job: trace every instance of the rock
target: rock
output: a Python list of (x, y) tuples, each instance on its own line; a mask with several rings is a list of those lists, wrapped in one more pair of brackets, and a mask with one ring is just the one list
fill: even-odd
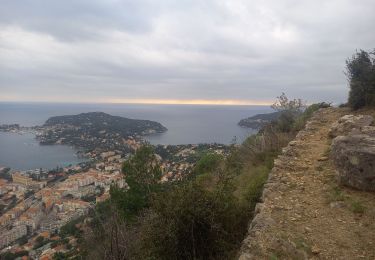
[(341, 208), (345, 207), (345, 203), (342, 201), (333, 201), (335, 202), (331, 202), (330, 205), (331, 208)]
[(306, 233), (311, 233), (312, 231), (312, 229), (308, 227), (305, 227), (304, 229)]
[(375, 137), (364, 134), (357, 134), (359, 135), (339, 136), (333, 139), (331, 151), (334, 163), (338, 172), (339, 182), (344, 185), (367, 191), (375, 191)]
[(362, 135), (363, 134), (367, 135), (371, 137), (375, 137), (375, 126), (366, 126), (360, 129)]
[[(297, 249), (296, 245), (292, 242), (284, 239), (278, 238), (273, 238), (271, 242), (271, 245), (272, 251), (281, 252), (281, 254), (285, 256), (285, 259), (308, 259), (307, 253), (301, 249)], [(262, 258), (265, 259), (270, 259), (268, 258)]]
[(325, 156), (323, 156), (319, 158), (318, 161), (327, 161), (329, 158)]
[(255, 258), (252, 254), (248, 253), (243, 253), (239, 256), (239, 260), (244, 260), (255, 259)]
[(332, 138), (342, 135), (346, 135), (351, 131), (354, 129), (360, 129), (364, 127), (369, 126), (373, 123), (374, 120), (372, 116), (366, 115), (360, 115), (356, 116), (352, 115), (346, 115), (342, 117), (337, 121), (337, 122), (333, 124), (329, 132), (329, 136)]
[(274, 225), (275, 225), (276, 222), (270, 217), (268, 217), (260, 213), (255, 216), (250, 225), (250, 230), (253, 231), (257, 231), (266, 229), (271, 226)]
[(319, 254), (321, 250), (320, 251), (320, 247), (319, 249), (315, 244), (313, 247), (312, 245), (311, 252), (314, 254)]
[(255, 207), (254, 214), (257, 214), (261, 212), (264, 206), (264, 204), (262, 203), (257, 203)]
[(355, 128), (350, 131), (349, 135), (354, 135), (365, 134), (371, 136), (371, 137), (375, 137), (375, 126), (365, 126), (359, 129), (357, 128)]

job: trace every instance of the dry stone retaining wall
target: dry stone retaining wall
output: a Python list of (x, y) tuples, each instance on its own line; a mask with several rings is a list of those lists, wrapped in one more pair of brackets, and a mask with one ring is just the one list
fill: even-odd
[[(333, 135), (332, 124), (337, 130), (338, 124), (334, 124), (348, 111), (344, 109), (328, 108), (316, 112), (303, 130), (283, 149), (282, 153), (276, 160), (264, 188), (260, 203), (255, 207), (255, 216), (249, 225), (247, 237), (243, 241), (239, 256), (239, 260), (258, 259), (375, 259), (375, 224), (374, 220), (375, 212), (375, 193), (361, 191), (338, 185), (337, 179), (338, 175), (333, 161), (329, 155), (330, 141), (329, 134)], [(368, 136), (366, 138), (373, 136), (372, 127), (368, 126), (369, 117), (360, 117), (361, 127), (355, 130), (346, 123), (346, 131)], [(351, 122), (355, 121), (354, 116), (346, 116)], [(349, 158), (342, 161), (350, 161)], [(354, 165), (357, 160), (353, 159)]]

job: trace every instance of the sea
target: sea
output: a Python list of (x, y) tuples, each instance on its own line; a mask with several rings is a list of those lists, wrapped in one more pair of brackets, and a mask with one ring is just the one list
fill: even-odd
[[(63, 115), (72, 115), (85, 112), (103, 112), (114, 115), (137, 119), (144, 119), (156, 121), (168, 128), (167, 132), (160, 134), (155, 134), (145, 137), (152, 144), (161, 144), (166, 145), (208, 143), (216, 143), (229, 144), (233, 142), (240, 143), (250, 135), (255, 134), (256, 130), (239, 127), (237, 123), (242, 119), (260, 113), (272, 112), (268, 106), (224, 106), (190, 105), (162, 105), (140, 104), (79, 104), (57, 103), (16, 103), (0, 102), (0, 124), (11, 124), (16, 123), (22, 126), (29, 126), (42, 125), (49, 117)], [(6, 166), (16, 170), (24, 170), (40, 168), (50, 169), (59, 166), (64, 166), (80, 163), (83, 159), (77, 157), (76, 150), (72, 147), (64, 145), (39, 145), (32, 133), (21, 134), (0, 132), (0, 166)]]

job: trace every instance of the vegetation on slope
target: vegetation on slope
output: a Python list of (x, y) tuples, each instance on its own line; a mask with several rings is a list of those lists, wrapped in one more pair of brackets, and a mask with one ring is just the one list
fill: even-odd
[(368, 106), (373, 107), (375, 106), (375, 57), (374, 59), (375, 52), (371, 52), (369, 53), (363, 50), (358, 51), (350, 58), (346, 62), (346, 74), (349, 82), (350, 88), (348, 104), (352, 109), (357, 109)]
[[(124, 176), (130, 188), (126, 189), (112, 188), (110, 200), (99, 205), (91, 222), (92, 230), (90, 234), (86, 235), (85, 244), (82, 249), (88, 259), (229, 259), (235, 256), (247, 231), (247, 226), (273, 163), (273, 159), (280, 153), (281, 149), (294, 137), (301, 125), (305, 123), (312, 112), (326, 104), (315, 105), (297, 114), (295, 112), (302, 103), (283, 98), (281, 103), (276, 103), (275, 107), (288, 115), (265, 127), (256, 135), (249, 138), (240, 146), (233, 145), (230, 155), (226, 158), (216, 154), (207, 153), (202, 156), (190, 177), (180, 182), (160, 184), (160, 168), (152, 147), (146, 146), (139, 149), (136, 154), (125, 163), (123, 168)], [(289, 128), (285, 128), (284, 118), (291, 124)]]
[(259, 129), (261, 128), (272, 121), (274, 121), (278, 119), (281, 113), (277, 111), (276, 112), (261, 114), (257, 114), (253, 116), (243, 119), (240, 120), (238, 124), (239, 126), (249, 128), (255, 129)]
[(81, 130), (82, 134), (86, 134), (94, 136), (99, 135), (101, 131), (105, 131), (109, 133), (119, 134), (124, 137), (147, 134), (149, 132), (159, 132), (157, 133), (165, 132), (167, 129), (163, 126), (160, 123), (148, 120), (131, 119), (123, 117), (118, 116), (114, 116), (101, 112), (90, 112), (88, 113), (83, 113), (76, 115), (68, 115), (51, 117), (45, 122), (44, 126), (51, 126), (62, 125), (73, 126), (77, 127)]

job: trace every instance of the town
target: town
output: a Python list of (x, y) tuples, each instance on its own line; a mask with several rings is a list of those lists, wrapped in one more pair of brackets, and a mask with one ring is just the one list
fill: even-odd
[[(94, 168), (86, 169), (86, 164), (63, 168), (61, 171), (53, 171), (49, 172), (41, 170), (19, 172), (17, 171), (10, 173), (12, 180), (0, 179), (0, 199), (2, 214), (0, 218), (1, 235), (0, 236), (0, 247), (3, 248), (18, 243), (14, 250), (23, 250), (30, 251), (29, 256), (37, 257), (43, 253), (46, 249), (51, 249), (46, 247), (38, 248), (37, 238), (42, 234), (49, 234), (48, 239), (59, 233), (60, 228), (70, 221), (86, 215), (95, 204), (108, 198), (111, 185), (115, 185), (122, 189), (126, 186), (121, 171), (121, 163), (125, 160), (111, 152), (101, 154), (103, 161), (98, 165), (98, 169)], [(104, 164), (103, 168), (100, 166)]]
[[(1, 253), (11, 252), (16, 255), (20, 252), (29, 251), (28, 255), (33, 259), (51, 259), (53, 255), (59, 252), (65, 253), (75, 247), (76, 239), (73, 235), (67, 238), (61, 236), (61, 230), (71, 222), (84, 217), (99, 203), (109, 199), (111, 186), (115, 185), (120, 188), (127, 188), (122, 170), (123, 163), (140, 147), (146, 143), (139, 135), (122, 137), (120, 134), (107, 132), (95, 138), (86, 134), (80, 135), (80, 139), (73, 138), (69, 139), (61, 136), (69, 128), (69, 136), (75, 136), (71, 126), (62, 125), (38, 127), (35, 137), (42, 143), (51, 143), (53, 137), (53, 144), (63, 144), (67, 142), (79, 148), (78, 153), (85, 158), (84, 162), (74, 165), (53, 169), (39, 169), (24, 171), (16, 171), (6, 167), (0, 167), (0, 243)], [(229, 153), (230, 146), (218, 144), (202, 144), (190, 145), (158, 145), (154, 147), (156, 155), (163, 173), (161, 182), (179, 181), (191, 172), (195, 164), (204, 153), (213, 152), (224, 156)], [(1, 130), (17, 133), (21, 131), (31, 131), (16, 125), (2, 126)]]

